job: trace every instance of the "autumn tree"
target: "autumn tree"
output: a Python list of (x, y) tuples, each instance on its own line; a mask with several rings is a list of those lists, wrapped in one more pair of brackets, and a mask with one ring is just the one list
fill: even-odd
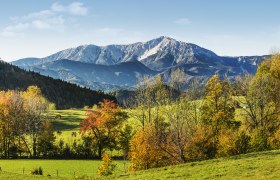
[(13, 123), (10, 121), (9, 116), (10, 111), (9, 110), (9, 103), (10, 97), (9, 99), (8, 93), (2, 91), (1, 93), (0, 91), (0, 111), (1, 129), (1, 142), (2, 148), (4, 152), (4, 156), (7, 157), (9, 154), (9, 146), (12, 139)]
[(243, 104), (246, 105), (242, 108), (243, 112), (243, 117), (246, 126), (249, 130), (251, 134), (251, 146), (254, 151), (269, 149), (270, 145), (268, 141), (271, 139), (271, 142), (275, 142), (272, 137), (276, 137), (275, 134), (278, 130), (280, 125), (279, 121), (280, 111), (280, 55), (275, 55), (270, 58), (261, 63), (261, 64), (258, 68), (256, 75), (249, 81), (248, 86)]
[(189, 144), (197, 129), (199, 124), (198, 117), (197, 102), (188, 100), (187, 96), (184, 96), (179, 99), (171, 105), (167, 106), (166, 108), (168, 109), (165, 113), (167, 117), (169, 126), (168, 129), (168, 135), (169, 151), (176, 155), (176, 160), (181, 163), (185, 163), (188, 159), (187, 150)]
[(247, 115), (247, 122), (251, 128), (255, 128), (262, 127), (266, 129), (272, 125), (279, 126), (278, 122), (278, 118), (280, 111), (280, 74), (280, 55), (276, 55), (271, 58), (263, 62), (260, 66), (255, 76), (250, 83), (249, 89), (247, 93), (246, 99), (246, 103), (249, 108), (243, 108)]
[(39, 132), (38, 137), (38, 141), (37, 146), (39, 154), (40, 153), (42, 153), (43, 156), (46, 156), (53, 151), (54, 147), (54, 144), (56, 137), (55, 137), (52, 125), (48, 120), (44, 120), (43, 122), (42, 120), (42, 130)]
[(173, 70), (172, 70), (170, 75), (169, 86), (178, 91), (183, 91), (184, 87), (184, 86), (186, 83), (187, 79), (185, 73), (183, 69), (178, 68)]
[(31, 86), (23, 93), (24, 101), (24, 107), (26, 114), (26, 123), (27, 131), (26, 129), (27, 134), (31, 136), (32, 142), (32, 144), (33, 156), (37, 156), (37, 142), (38, 136), (40, 132), (42, 129), (42, 123), (44, 119), (43, 115), (46, 111), (48, 107), (49, 103), (47, 99), (42, 95), (40, 88), (39, 88), (35, 86)]
[(117, 104), (112, 101), (107, 100), (103, 100), (105, 101), (99, 103), (100, 106), (95, 110), (92, 110), (88, 111), (87, 117), (82, 121), (81, 126), (81, 130), (83, 137), (87, 133), (94, 138), (95, 144), (97, 146), (98, 152), (98, 156), (100, 159), (105, 148), (106, 149), (113, 150), (117, 145), (117, 141), (120, 135), (121, 130), (123, 125), (123, 123), (127, 118), (127, 114), (120, 109)]
[(115, 170), (116, 166), (116, 164), (113, 164), (113, 163), (110, 156), (108, 155), (110, 154), (104, 153), (102, 156), (102, 162), (98, 169), (97, 174), (100, 176), (105, 176), (112, 175), (114, 170)]
[(142, 77), (141, 76), (138, 80), (138, 84), (137, 84), (135, 92), (136, 92), (135, 99), (132, 100), (135, 101), (135, 107), (137, 107), (137, 111), (134, 112), (129, 115), (139, 120), (143, 128), (145, 125), (145, 123), (153, 121), (152, 120), (152, 109), (154, 105), (154, 103), (152, 95), (153, 91), (151, 86), (153, 82), (152, 81), (150, 77), (146, 76)]
[[(205, 88), (205, 95), (201, 109), (202, 118), (202, 122), (212, 130), (214, 144), (217, 146), (219, 142), (219, 136), (222, 130), (224, 129), (237, 128), (240, 123), (234, 120), (234, 114), (235, 110), (232, 99), (231, 95), (231, 91), (230, 84), (226, 81), (220, 79), (219, 75), (213, 75), (208, 81)], [(216, 154), (214, 152), (212, 155)]]
[(41, 129), (42, 125), (41, 121), (43, 118), (42, 114), (44, 113), (49, 102), (40, 94), (40, 89), (34, 86), (30, 86), (26, 92), (12, 91), (0, 92), (0, 114), (1, 128), (2, 148), (4, 152), (4, 156), (9, 157), (12, 152), (14, 156), (18, 153), (21, 157), (22, 152), (27, 151), (31, 156), (32, 152), (29, 148), (28, 139), (28, 135), (32, 136), (33, 144), (33, 151), (36, 156), (36, 136)]
[(131, 141), (130, 152), (129, 157), (131, 164), (131, 169), (134, 170), (141, 170), (158, 167), (170, 165), (175, 163), (168, 153), (165, 148), (162, 147), (167, 146), (169, 145), (167, 144), (160, 144), (162, 143), (159, 136), (157, 136), (157, 131), (154, 126), (155, 125), (150, 124), (146, 124), (144, 129), (140, 129), (140, 130), (136, 132)]

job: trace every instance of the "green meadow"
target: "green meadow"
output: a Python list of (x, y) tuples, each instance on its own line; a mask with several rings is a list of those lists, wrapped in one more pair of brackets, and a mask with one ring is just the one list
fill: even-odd
[[(194, 162), (173, 166), (169, 166), (161, 168), (156, 168), (148, 170), (135, 172), (125, 172), (125, 167), (128, 168), (128, 163), (121, 161), (112, 161), (117, 165), (117, 169), (113, 176), (106, 177), (109, 179), (148, 179), (217, 179), (279, 179), (280, 175), (280, 150), (268, 151), (256, 153), (253, 153), (223, 158)], [(0, 179), (57, 179), (57, 169), (58, 171), (58, 179), (93, 179), (100, 178), (96, 175), (96, 171), (101, 161), (87, 160), (0, 160), (0, 164), (2, 171), (0, 174)], [(44, 176), (37, 176), (29, 175), (32, 169), (40, 166), (43, 168)], [(24, 168), (24, 174), (23, 175), (23, 167)]]

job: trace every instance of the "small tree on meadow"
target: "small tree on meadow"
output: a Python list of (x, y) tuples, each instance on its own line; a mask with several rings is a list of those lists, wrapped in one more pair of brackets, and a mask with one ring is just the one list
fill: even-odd
[(113, 163), (109, 155), (110, 154), (104, 153), (102, 157), (102, 163), (98, 169), (97, 174), (100, 176), (105, 176), (112, 175), (114, 170), (115, 170), (116, 166), (116, 164), (113, 164)]
[(99, 103), (100, 107), (95, 110), (90, 110), (88, 113), (87, 117), (82, 122), (81, 126), (81, 130), (83, 137), (86, 133), (90, 133), (90, 134), (93, 138), (94, 142), (97, 147), (98, 153), (98, 157), (101, 158), (102, 154), (105, 149), (107, 149), (111, 150), (117, 147), (117, 141), (121, 134), (123, 123), (127, 118), (127, 114), (120, 109), (117, 104), (112, 101), (107, 100), (103, 100), (105, 101)]

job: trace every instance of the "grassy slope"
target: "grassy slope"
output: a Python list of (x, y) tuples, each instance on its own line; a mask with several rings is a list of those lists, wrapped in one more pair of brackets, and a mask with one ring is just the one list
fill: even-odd
[(198, 162), (188, 163), (176, 166), (172, 166), (144, 171), (140, 171), (124, 176), (118, 176), (115, 178), (122, 179), (280, 179), (280, 150), (276, 151), (271, 151), (256, 153), (247, 154), (243, 155), (226, 158), (217, 159), (209, 160)]
[[(271, 151), (228, 157), (230, 158), (223, 158), (183, 164), (182, 165), (172, 166), (125, 174), (124, 173), (123, 163), (119, 161), (115, 162), (118, 168), (114, 176), (109, 176), (108, 179), (183, 179), (279, 179), (280, 175), (280, 150), (275, 151)], [(0, 173), (0, 179), (19, 179), (21, 176), (21, 179), (40, 179), (40, 176), (20, 175), (22, 172), (22, 166), (29, 167), (35, 167), (39, 165), (43, 167), (45, 174), (50, 173), (54, 178), (56, 175), (56, 169), (59, 168), (61, 173), (60, 174), (62, 177), (73, 178), (73, 171), (79, 171), (79, 176), (85, 175), (93, 177), (88, 179), (98, 178), (95, 173), (100, 162), (96, 161), (81, 161), (73, 160), (69, 161), (59, 160), (0, 160), (0, 165), (4, 172)], [(30, 172), (26, 170), (26, 174)], [(14, 173), (7, 173), (12, 172)]]
[[(80, 126), (80, 122), (86, 117), (86, 111), (81, 109), (72, 109), (68, 110), (52, 110), (47, 113), (47, 114), (51, 119), (55, 130), (66, 131), (74, 131), (79, 130)], [(60, 118), (55, 118), (56, 115), (60, 115), (62, 117)]]

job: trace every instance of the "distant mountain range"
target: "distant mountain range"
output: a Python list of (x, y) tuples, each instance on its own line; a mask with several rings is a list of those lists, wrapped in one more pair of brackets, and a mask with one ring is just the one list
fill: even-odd
[(81, 46), (64, 50), (43, 58), (27, 58), (14, 61), (11, 63), (21, 68), (34, 71), (44, 75), (74, 83), (93, 89), (97, 89), (105, 91), (110, 91), (118, 89), (131, 89), (137, 82), (138, 78), (145, 75), (153, 77), (159, 74), (163, 76), (165, 81), (169, 80), (171, 71), (178, 68), (182, 69), (185, 73), (187, 84), (190, 79), (197, 78), (204, 80), (217, 73), (223, 76), (233, 77), (247, 73), (255, 73), (258, 64), (269, 56), (249, 56), (231, 57), (219, 56), (213, 52), (203, 48), (194, 44), (178, 41), (169, 37), (163, 36), (143, 43), (140, 42), (127, 45), (110, 45), (106, 46), (86, 45)]

